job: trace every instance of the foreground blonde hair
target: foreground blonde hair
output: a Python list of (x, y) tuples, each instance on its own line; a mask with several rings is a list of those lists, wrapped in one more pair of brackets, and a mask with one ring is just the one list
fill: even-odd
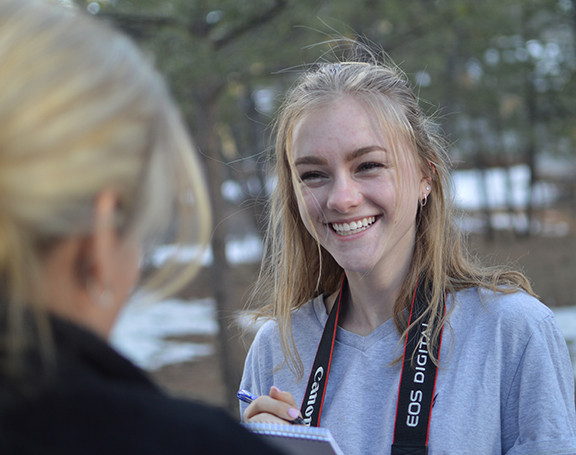
[[(39, 0), (1, 0), (0, 6), (0, 175), (0, 366), (7, 373), (20, 371), (22, 353), (38, 340), (25, 317), (30, 307), (35, 308), (37, 324), (48, 327), (36, 294), (43, 254), (58, 241), (69, 236), (89, 234), (92, 229), (93, 203), (103, 190), (111, 189), (118, 194), (117, 227), (126, 236), (136, 236), (144, 245), (167, 230), (168, 224), (180, 243), (205, 245), (209, 234), (210, 216), (206, 191), (199, 163), (187, 132), (162, 79), (130, 40), (80, 11)], [(177, 269), (174, 262), (149, 278), (144, 285), (159, 297), (173, 292), (189, 281), (198, 268), (198, 260)]]
[[(522, 289), (533, 295), (529, 282), (522, 274), (504, 267), (485, 268), (476, 263), (466, 250), (462, 236), (455, 224), (450, 187), (450, 162), (441, 138), (435, 133), (436, 127), (423, 112), (404, 74), (389, 61), (379, 62), (371, 53), (367, 59), (355, 58), (335, 64), (322, 63), (301, 75), (294, 87), (288, 92), (275, 125), (276, 134), (274, 174), (278, 182), (271, 197), (269, 220), (263, 265), (255, 287), (253, 302), (264, 302), (264, 306), (257, 311), (257, 317), (276, 318), (279, 324), (281, 346), (288, 366), (301, 378), (303, 366), (295, 347), (290, 324), (290, 313), (321, 293), (330, 294), (338, 290), (344, 273), (342, 269), (306, 229), (299, 214), (294, 182), (297, 178), (291, 155), (294, 127), (307, 113), (350, 97), (361, 103), (373, 117), (392, 144), (392, 153), (397, 164), (401, 160), (399, 142), (407, 142), (421, 171), (431, 183), (432, 191), (425, 206), (419, 208), (416, 218), (416, 243), (411, 265), (395, 305), (394, 318), (397, 329), (404, 336), (408, 327), (405, 309), (409, 307), (417, 280), (421, 279), (431, 290), (425, 315), (430, 315), (432, 325), (442, 317), (440, 311), (443, 292), (452, 293), (466, 288), (480, 287), (508, 293)], [(429, 350), (438, 342), (439, 328), (432, 335)]]

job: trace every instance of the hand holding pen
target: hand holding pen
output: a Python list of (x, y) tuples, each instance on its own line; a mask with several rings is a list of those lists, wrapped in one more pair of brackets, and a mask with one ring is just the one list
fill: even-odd
[[(270, 396), (264, 396), (253, 405), (249, 406), (244, 413), (244, 421), (264, 421), (269, 422), (274, 419), (281, 419), (284, 423), (287, 421), (292, 424), (306, 425), (305, 421), (299, 416), (299, 412), (292, 396), (290, 393), (281, 391), (276, 387), (272, 387), (270, 391)], [(236, 395), (242, 401), (249, 404), (253, 403), (258, 398), (250, 392), (244, 389), (240, 389)]]

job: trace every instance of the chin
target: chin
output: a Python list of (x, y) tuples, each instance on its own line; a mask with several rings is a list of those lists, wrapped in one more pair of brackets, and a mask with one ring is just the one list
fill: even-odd
[(353, 273), (364, 274), (368, 274), (374, 270), (375, 264), (373, 263), (342, 261), (337, 261), (338, 263), (344, 270), (348, 274)]

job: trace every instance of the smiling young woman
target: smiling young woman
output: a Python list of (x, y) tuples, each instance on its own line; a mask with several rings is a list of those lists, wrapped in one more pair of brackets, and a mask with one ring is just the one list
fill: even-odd
[[(261, 397), (242, 409), (245, 421), (290, 422), (300, 410), (307, 422), (329, 428), (346, 454), (403, 453), (402, 424), (408, 435), (413, 428), (425, 426), (422, 441), (408, 439), (408, 444), (431, 453), (529, 453), (545, 450), (565, 454), (576, 452), (573, 375), (567, 349), (551, 312), (537, 300), (525, 276), (506, 267), (483, 268), (468, 256), (451, 207), (449, 159), (431, 122), (423, 113), (405, 77), (393, 65), (375, 60), (321, 64), (303, 74), (284, 102), (277, 121), (275, 157), (277, 185), (272, 196), (266, 252), (255, 295), (264, 305), (257, 314), (271, 319), (260, 330), (247, 357), (242, 386)], [(429, 389), (412, 388), (424, 383)]]

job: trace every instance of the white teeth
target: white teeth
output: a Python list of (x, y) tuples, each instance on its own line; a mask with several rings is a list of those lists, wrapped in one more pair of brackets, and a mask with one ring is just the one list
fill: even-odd
[(360, 220), (353, 221), (349, 223), (332, 223), (331, 225), (334, 231), (335, 231), (340, 235), (348, 235), (356, 233), (366, 229), (375, 222), (376, 218), (372, 216), (373, 217), (364, 218)]

